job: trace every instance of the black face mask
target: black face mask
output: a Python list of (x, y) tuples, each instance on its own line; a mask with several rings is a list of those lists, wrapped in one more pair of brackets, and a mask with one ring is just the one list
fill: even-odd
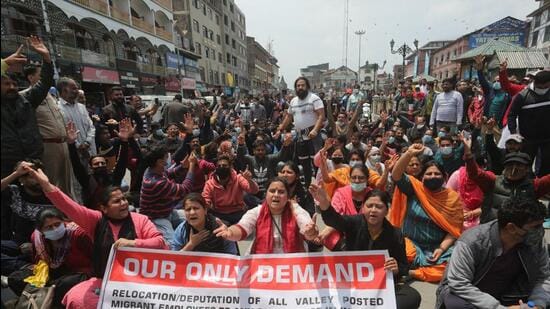
[(119, 98), (121, 99), (115, 99), (114, 102), (120, 105), (124, 104), (125, 102), (124, 98)]
[(108, 174), (108, 171), (106, 166), (102, 166), (102, 167), (95, 168), (93, 171), (94, 175), (100, 176), (104, 176)]
[(373, 144), (375, 145), (374, 146), (378, 148), (382, 147), (381, 146), (381, 143), (377, 142)]
[(223, 179), (227, 178), (230, 174), (230, 168), (228, 167), (217, 167), (216, 169), (216, 173), (219, 177)]
[(433, 191), (437, 190), (441, 188), (444, 182), (443, 178), (439, 178), (432, 178), (423, 180), (423, 183), (425, 187), (432, 191)]
[(344, 158), (340, 157), (333, 157), (332, 160), (333, 163), (336, 164), (342, 164), (344, 162)]

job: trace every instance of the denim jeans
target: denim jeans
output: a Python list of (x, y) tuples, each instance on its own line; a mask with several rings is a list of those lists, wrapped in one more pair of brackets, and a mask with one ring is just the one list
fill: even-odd
[(167, 243), (171, 243), (174, 237), (174, 232), (178, 225), (183, 221), (176, 210), (172, 210), (169, 216), (162, 218), (152, 219), (152, 221), (157, 228), (163, 235), (164, 238)]

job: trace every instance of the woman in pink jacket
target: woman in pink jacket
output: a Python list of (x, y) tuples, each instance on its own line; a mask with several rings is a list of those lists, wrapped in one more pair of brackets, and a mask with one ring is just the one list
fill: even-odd
[(259, 190), (258, 186), (252, 179), (252, 175), (248, 168), (243, 173), (239, 174), (233, 169), (232, 160), (228, 155), (224, 154), (218, 156), (215, 174), (214, 172), (206, 183), (202, 195), (210, 209), (210, 213), (216, 217), (231, 224), (236, 224), (241, 218), (245, 211), (245, 204), (243, 199), (244, 193), (256, 194)]
[(80, 226), (93, 241), (92, 256), (92, 264), (94, 277), (75, 286), (64, 296), (63, 303), (67, 308), (96, 308), (99, 298), (99, 292), (111, 248), (128, 247), (134, 247), (156, 249), (168, 249), (162, 235), (145, 215), (128, 212), (128, 202), (119, 187), (108, 187), (99, 198), (100, 202), (100, 210), (92, 210), (78, 204), (49, 182), (48, 178), (40, 169), (36, 171), (28, 167), (27, 172), (36, 179), (53, 205), (64, 213), (74, 222)]

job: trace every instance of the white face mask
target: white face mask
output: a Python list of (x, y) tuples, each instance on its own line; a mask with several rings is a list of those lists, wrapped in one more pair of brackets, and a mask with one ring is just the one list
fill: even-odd
[(540, 88), (534, 87), (533, 91), (539, 95), (543, 95), (547, 93), (549, 89), (547, 88)]

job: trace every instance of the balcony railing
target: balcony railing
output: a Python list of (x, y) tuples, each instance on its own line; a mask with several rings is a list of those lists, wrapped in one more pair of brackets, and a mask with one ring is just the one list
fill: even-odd
[(129, 13), (117, 8), (113, 6), (111, 6), (111, 16), (115, 19), (127, 24), (129, 24)]
[(153, 25), (149, 24), (143, 20), (139, 18), (132, 16), (132, 24), (133, 26), (150, 33), (154, 34), (154, 29)]
[(157, 27), (156, 28), (156, 32), (157, 36), (161, 37), (169, 41), (172, 41), (172, 33), (165, 30), (161, 28)]
[(95, 65), (97, 66), (106, 67), (110, 67), (114, 68), (116, 64), (115, 59), (115, 58), (108, 55), (102, 54), (97, 53), (89, 50), (83, 50), (81, 51), (82, 57), (82, 63)]
[(89, 8), (93, 10), (97, 11), (105, 15), (108, 15), (108, 5), (106, 1), (104, 0), (69, 0), (73, 2)]
[(170, 11), (172, 11), (172, 0), (153, 0), (156, 2), (160, 5), (169, 10)]

